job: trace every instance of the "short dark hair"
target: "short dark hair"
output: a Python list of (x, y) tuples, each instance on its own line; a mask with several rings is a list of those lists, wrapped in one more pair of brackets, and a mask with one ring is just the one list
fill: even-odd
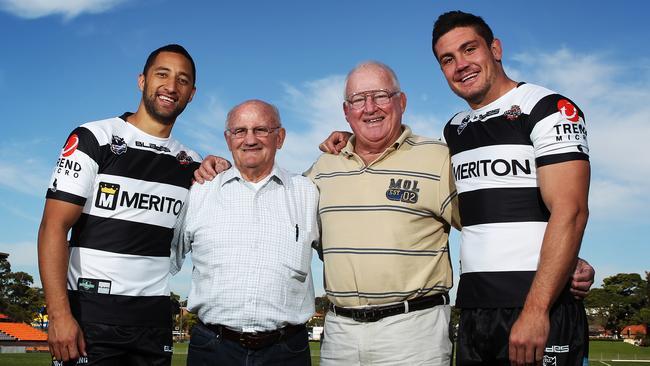
[(170, 52), (179, 54), (183, 56), (189, 60), (191, 64), (192, 68), (192, 72), (193, 84), (197, 83), (196, 82), (196, 71), (195, 64), (191, 56), (185, 48), (180, 45), (176, 44), (168, 44), (157, 49), (152, 52), (148, 57), (144, 66), (143, 71), (144, 76), (150, 68), (154, 62), (157, 56), (162, 52)]
[(458, 11), (451, 11), (440, 15), (434, 24), (432, 34), (432, 50), (437, 59), (437, 56), (435, 46), (438, 40), (444, 35), (455, 28), (462, 27), (472, 27), (486, 42), (489, 47), (495, 38), (492, 31), (485, 21), (479, 16), (457, 10)]

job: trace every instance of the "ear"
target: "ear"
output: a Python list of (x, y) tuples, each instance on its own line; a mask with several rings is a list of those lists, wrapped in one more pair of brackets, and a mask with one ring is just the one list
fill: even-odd
[(400, 100), (400, 105), (402, 110), (402, 114), (405, 111), (407, 103), (407, 97), (405, 93), (404, 92), (400, 92), (400, 96), (399, 94)]
[(279, 128), (277, 132), (278, 136), (276, 143), (276, 147), (278, 150), (282, 148), (286, 135), (286, 131), (283, 127)]
[(230, 151), (234, 151), (233, 150), (231, 146), (231, 141), (228, 137), (228, 135), (227, 131), (224, 131), (223, 134), (224, 134), (224, 138)]
[(342, 104), (342, 106), (344, 114), (345, 117), (349, 124), (348, 113), (350, 112), (350, 108), (348, 104), (344, 101)]
[(495, 38), (492, 43), (490, 47), (491, 53), (492, 51), (493, 56), (497, 62), (501, 62), (502, 58), (502, 50), (501, 43), (499, 39)]
[(194, 96), (196, 91), (196, 87), (194, 86), (192, 89), (190, 96), (188, 100), (188, 104), (189, 103), (192, 101), (193, 97)]
[(144, 91), (145, 77), (145, 75), (143, 74), (139, 74), (138, 79), (138, 87), (142, 93)]

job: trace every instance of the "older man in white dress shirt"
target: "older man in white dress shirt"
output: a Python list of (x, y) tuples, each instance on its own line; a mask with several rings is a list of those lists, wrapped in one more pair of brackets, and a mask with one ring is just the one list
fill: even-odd
[(310, 356), (305, 323), (314, 312), (314, 292), (310, 267), (313, 243), (319, 235), (317, 220), (318, 191), (308, 178), (287, 172), (275, 164), (275, 154), (282, 146), (286, 133), (282, 126), (277, 108), (263, 101), (250, 100), (236, 106), (228, 114), (224, 135), (234, 160), (233, 168), (220, 174), (212, 181), (193, 186), (176, 228), (173, 242), (172, 273), (179, 271), (186, 254), (191, 251), (193, 267), (191, 288), (188, 300), (188, 308), (199, 316), (201, 323), (192, 329), (187, 365), (264, 365), (269, 364), (310, 365)]

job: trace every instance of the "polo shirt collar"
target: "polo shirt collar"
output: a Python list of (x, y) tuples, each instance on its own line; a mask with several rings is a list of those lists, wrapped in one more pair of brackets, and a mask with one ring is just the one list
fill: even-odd
[[(392, 149), (396, 150), (400, 148), (400, 147), (405, 141), (407, 139), (412, 136), (412, 132), (409, 126), (402, 124), (402, 132), (396, 141), (381, 154), (383, 155), (387, 152)], [(352, 135), (348, 141), (345, 147), (341, 150), (341, 154), (345, 156), (350, 157), (354, 154), (354, 146), (356, 142), (356, 136)]]

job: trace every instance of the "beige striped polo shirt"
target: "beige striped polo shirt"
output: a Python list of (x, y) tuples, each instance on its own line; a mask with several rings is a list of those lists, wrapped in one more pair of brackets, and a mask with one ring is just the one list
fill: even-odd
[(319, 211), (322, 233), (321, 237), (324, 265), (325, 291), (334, 305), (347, 307), (384, 304), (448, 291), (452, 285), (452, 272), (448, 247), (448, 237), (451, 223), (458, 223), (456, 193), (451, 174), (448, 146), (439, 141), (414, 135), (408, 126), (403, 125), (403, 132), (396, 142), (368, 166), (353, 150), (355, 140), (353, 136), (340, 155), (322, 154), (306, 174), (313, 180), (320, 190)]

